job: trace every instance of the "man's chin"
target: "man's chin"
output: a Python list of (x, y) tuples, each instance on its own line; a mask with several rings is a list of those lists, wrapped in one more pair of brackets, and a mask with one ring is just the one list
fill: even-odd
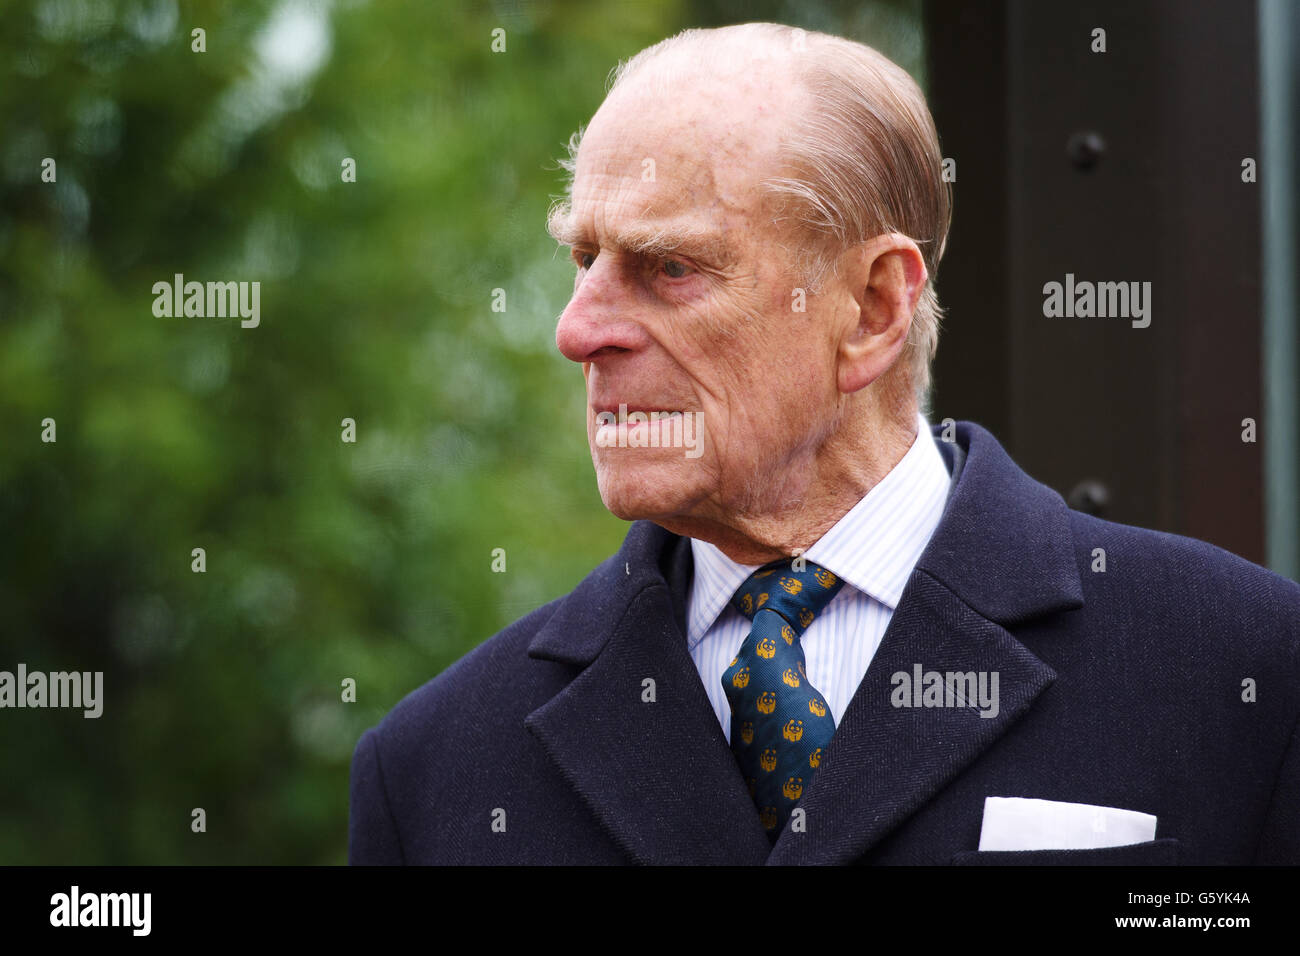
[(647, 467), (634, 469), (598, 469), (598, 486), (604, 506), (618, 518), (628, 521), (668, 518), (680, 514), (687, 505), (689, 496), (683, 493), (680, 476), (672, 474), (672, 469)]
[(625, 521), (646, 520), (654, 520), (670, 516), (676, 512), (671, 503), (659, 496), (607, 492), (602, 489), (601, 496), (606, 508), (615, 516)]

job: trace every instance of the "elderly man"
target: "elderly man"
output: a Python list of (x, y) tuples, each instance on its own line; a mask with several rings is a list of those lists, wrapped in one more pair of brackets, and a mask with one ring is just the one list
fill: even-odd
[(626, 62), (574, 151), (569, 199), (552, 212), (550, 231), (573, 252), (575, 291), (557, 326), (557, 346), (586, 376), (588, 438), (605, 507), (633, 523), (622, 549), (567, 595), (522, 618), (404, 700), (358, 743), (352, 770), (350, 858), (355, 863), (1300, 863), (1300, 587), (1207, 544), (1085, 517), (1018, 469), (988, 432), (967, 423), (931, 428), (919, 412), (940, 318), (933, 286), (950, 214), (937, 137), (921, 92), (902, 70), (865, 45), (765, 23), (679, 34)]

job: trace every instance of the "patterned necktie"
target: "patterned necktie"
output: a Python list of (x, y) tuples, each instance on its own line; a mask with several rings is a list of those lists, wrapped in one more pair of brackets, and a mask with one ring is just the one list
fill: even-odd
[(752, 621), (752, 630), (721, 679), (732, 711), (730, 743), (769, 837), (775, 842), (820, 763), (823, 752), (835, 730), (835, 722), (824, 699), (808, 680), (800, 637), (844, 583), (833, 573), (805, 560), (805, 571), (793, 571), (792, 558), (766, 565), (747, 579), (732, 598), (731, 604)]

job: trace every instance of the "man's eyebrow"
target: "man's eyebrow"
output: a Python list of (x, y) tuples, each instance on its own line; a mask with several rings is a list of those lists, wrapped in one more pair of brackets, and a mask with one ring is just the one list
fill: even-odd
[[(662, 225), (631, 225), (617, 230), (610, 245), (634, 254), (662, 257), (678, 254), (720, 265), (733, 264), (736, 258), (735, 251), (722, 235), (706, 227), (669, 222)], [(553, 217), (548, 223), (548, 232), (560, 244), (572, 246), (592, 241), (571, 215)]]

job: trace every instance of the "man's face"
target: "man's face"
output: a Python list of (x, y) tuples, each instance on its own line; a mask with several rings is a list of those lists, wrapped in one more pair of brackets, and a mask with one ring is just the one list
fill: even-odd
[[(634, 77), (607, 99), (589, 125), (578, 154), (567, 235), (578, 270), (572, 299), (558, 321), (557, 344), (563, 355), (582, 364), (586, 382), (588, 436), (602, 499), (611, 512), (625, 519), (645, 518), (684, 527), (770, 512), (779, 502), (793, 503), (815, 477), (813, 455), (836, 426), (840, 401), (835, 372), (837, 321), (827, 321), (827, 312), (853, 307), (851, 297), (807, 296), (806, 311), (796, 311), (795, 232), (788, 223), (777, 223), (758, 183), (780, 173), (775, 152), (783, 131), (796, 115), (800, 94), (774, 70), (715, 82), (676, 80), (663, 90)], [(679, 447), (634, 447), (630, 429), (654, 429), (654, 425), (599, 424), (601, 412), (619, 413), (620, 404), (634, 410), (692, 412), (702, 431), (702, 454)]]

